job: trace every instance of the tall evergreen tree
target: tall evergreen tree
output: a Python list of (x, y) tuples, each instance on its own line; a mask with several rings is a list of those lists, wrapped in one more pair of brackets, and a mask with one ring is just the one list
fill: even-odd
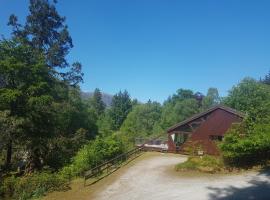
[(260, 79), (260, 83), (261, 81), (262, 83), (270, 85), (270, 72), (269, 70), (268, 75), (267, 73), (263, 79)]
[(29, 9), (30, 13), (27, 17), (24, 25), (21, 25), (18, 21), (18, 19), (13, 13), (10, 17), (8, 25), (10, 25), (13, 29), (12, 33), (14, 37), (22, 41), (36, 49), (40, 51), (45, 55), (45, 59), (48, 65), (52, 69), (51, 73), (53, 73), (56, 77), (61, 78), (70, 84), (75, 85), (82, 81), (83, 74), (81, 71), (81, 63), (76, 62), (71, 65), (67, 62), (66, 57), (73, 45), (71, 36), (69, 34), (67, 25), (65, 23), (65, 17), (60, 16), (57, 11), (55, 5), (57, 1), (41, 0), (30, 0)]
[(96, 88), (93, 94), (93, 95), (90, 100), (90, 107), (92, 107), (94, 111), (97, 115), (99, 117), (104, 113), (105, 109), (105, 104), (102, 99), (102, 95), (101, 91), (97, 88)]
[(130, 97), (127, 91), (126, 90), (123, 92), (120, 91), (120, 92), (113, 96), (112, 103), (110, 111), (110, 115), (112, 119), (113, 123), (114, 130), (118, 130), (121, 126), (124, 121), (131, 110), (132, 108), (132, 102)]
[(0, 111), (0, 152), (4, 152), (6, 150), (5, 164), (5, 168), (7, 169), (11, 167), (11, 163), (12, 155), (13, 154), (12, 149), (15, 138), (16, 138), (22, 133), (22, 129), (21, 128), (23, 124), (24, 121), (23, 118), (16, 116), (11, 116), (10, 114), (10, 110), (6, 110), (4, 111)]
[[(15, 41), (0, 41), (0, 73), (3, 77), (5, 81), (4, 86), (0, 88), (0, 110), (9, 112), (8, 113), (9, 120), (5, 120), (6, 123), (2, 123), (2, 126), (9, 126), (8, 124), (14, 125), (11, 121), (15, 122), (20, 118), (24, 118), (24, 123), (19, 125), (23, 127), (23, 132), (19, 135), (15, 135), (12, 126), (9, 131), (3, 133), (8, 134), (9, 140), (8, 151), (13, 140), (18, 140), (23, 141), (23, 145), (29, 153), (31, 163), (34, 168), (40, 166), (40, 149), (46, 140), (45, 138), (51, 137), (54, 133), (55, 117), (55, 112), (53, 108), (53, 104), (54, 100), (53, 96), (54, 92), (54, 86), (56, 81), (53, 76), (49, 73), (49, 69), (42, 55), (37, 51), (28, 45), (22, 44)], [(11, 155), (7, 155), (7, 159), (10, 159)]]
[[(8, 111), (8, 120), (3, 120), (7, 125), (11, 120), (15, 121), (21, 117), (25, 120), (22, 128), (23, 132), (19, 137), (13, 137), (13, 139), (24, 141), (22, 146), (28, 150), (30, 159), (29, 168), (33, 169), (41, 167), (41, 160), (46, 161), (46, 154), (48, 154), (48, 148), (54, 149), (60, 144), (48, 143), (53, 137), (57, 142), (61, 135), (61, 140), (66, 138), (72, 141), (73, 134), (78, 128), (93, 129), (92, 131), (85, 131), (85, 133), (93, 136), (95, 129), (93, 122), (84, 110), (84, 106), (77, 97), (77, 95), (70, 95), (77, 89), (69, 86), (77, 86), (82, 80), (81, 64), (77, 62), (70, 64), (67, 62), (66, 57), (73, 46), (64, 17), (60, 16), (56, 9), (56, 1), (44, 0), (30, 0), (29, 9), (30, 13), (27, 17), (24, 25), (20, 24), (17, 17), (11, 14), (8, 25), (13, 28), (12, 35), (13, 41), (1, 41), (0, 52), (0, 111)], [(12, 137), (11, 131), (6, 131)], [(56, 111), (62, 108), (61, 112)]]
[(216, 88), (209, 88), (206, 96), (203, 98), (202, 103), (202, 109), (205, 110), (210, 108), (211, 107), (220, 103), (220, 97), (218, 91), (218, 89)]
[(148, 103), (144, 104), (136, 105), (128, 115), (121, 127), (121, 131), (126, 134), (130, 136), (132, 138), (143, 136), (143, 137), (148, 136), (152, 134), (154, 134), (154, 126), (156, 122), (160, 120), (161, 113), (162, 109), (160, 104), (156, 102), (152, 103), (149, 99)]

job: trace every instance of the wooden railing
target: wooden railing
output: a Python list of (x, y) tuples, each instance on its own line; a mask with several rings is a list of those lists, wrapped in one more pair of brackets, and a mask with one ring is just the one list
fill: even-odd
[(100, 177), (96, 181), (109, 174), (117, 169), (121, 166), (121, 164), (125, 162), (125, 161), (132, 160), (140, 155), (140, 153), (144, 151), (144, 148), (142, 147), (137, 147), (125, 153), (119, 155), (114, 158), (99, 165), (89, 170), (84, 173), (84, 187), (86, 184), (86, 182), (88, 179)]
[(93, 183), (99, 180), (107, 175), (111, 173), (120, 167), (122, 163), (124, 163), (129, 160), (130, 161), (134, 159), (140, 155), (143, 151), (147, 150), (146, 148), (145, 150), (144, 144), (151, 141), (151, 140), (156, 139), (162, 136), (164, 136), (164, 133), (160, 133), (162, 134), (157, 135), (151, 139), (146, 139), (143, 144), (142, 144), (131, 150), (125, 153), (119, 155), (114, 158), (99, 165), (89, 170), (84, 173), (84, 185), (86, 185), (86, 181), (89, 179), (95, 178), (96, 179)]

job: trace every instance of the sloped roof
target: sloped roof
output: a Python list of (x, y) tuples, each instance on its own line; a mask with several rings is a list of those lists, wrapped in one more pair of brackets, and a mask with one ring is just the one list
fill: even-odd
[(245, 114), (229, 107), (227, 107), (222, 105), (218, 105), (216, 106), (215, 106), (205, 111), (195, 115), (181, 122), (176, 124), (168, 129), (167, 132), (169, 132), (178, 127), (186, 124), (197, 119), (202, 117), (203, 116), (207, 115), (207, 114), (212, 112), (218, 109), (220, 109), (233, 114), (236, 115), (241, 118), (244, 118)]

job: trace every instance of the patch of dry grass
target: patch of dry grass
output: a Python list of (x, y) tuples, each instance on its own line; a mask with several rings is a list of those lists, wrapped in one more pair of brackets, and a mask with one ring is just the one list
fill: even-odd
[(201, 157), (195, 156), (193, 156), (189, 157), (187, 161), (179, 164), (175, 166), (176, 171), (197, 171), (201, 172), (212, 173), (223, 172), (227, 170), (221, 158), (207, 155)]

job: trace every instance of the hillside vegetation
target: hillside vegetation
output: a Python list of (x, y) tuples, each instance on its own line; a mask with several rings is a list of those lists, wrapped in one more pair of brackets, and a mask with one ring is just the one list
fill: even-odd
[(135, 138), (149, 138), (165, 132), (167, 128), (197, 113), (205, 110), (217, 104), (224, 104), (248, 114), (242, 125), (236, 125), (231, 128), (220, 146), (224, 160), (226, 164), (243, 166), (266, 162), (269, 158), (270, 152), (269, 134), (270, 130), (269, 118), (270, 114), (270, 97), (269, 74), (261, 81), (247, 78), (231, 89), (229, 96), (221, 99), (216, 88), (209, 88), (207, 94), (204, 94), (187, 89), (179, 89), (163, 103), (154, 102), (140, 103), (136, 99), (132, 99), (127, 91), (120, 91), (112, 97), (109, 107), (104, 104), (104, 94), (97, 88), (91, 96), (82, 98), (79, 85), (83, 80), (82, 66), (79, 62), (69, 63), (66, 58), (73, 46), (72, 39), (69, 33), (64, 17), (60, 16), (55, 7), (56, 2), (41, 0), (31, 0), (29, 6), (29, 12), (24, 24), (20, 24), (18, 19), (15, 15), (11, 15), (8, 24), (12, 29), (11, 36), (7, 39), (0, 39), (0, 194), (1, 198), (26, 199), (37, 198), (51, 191), (67, 188), (70, 180), (82, 175), (84, 171), (93, 167), (133, 148)]

